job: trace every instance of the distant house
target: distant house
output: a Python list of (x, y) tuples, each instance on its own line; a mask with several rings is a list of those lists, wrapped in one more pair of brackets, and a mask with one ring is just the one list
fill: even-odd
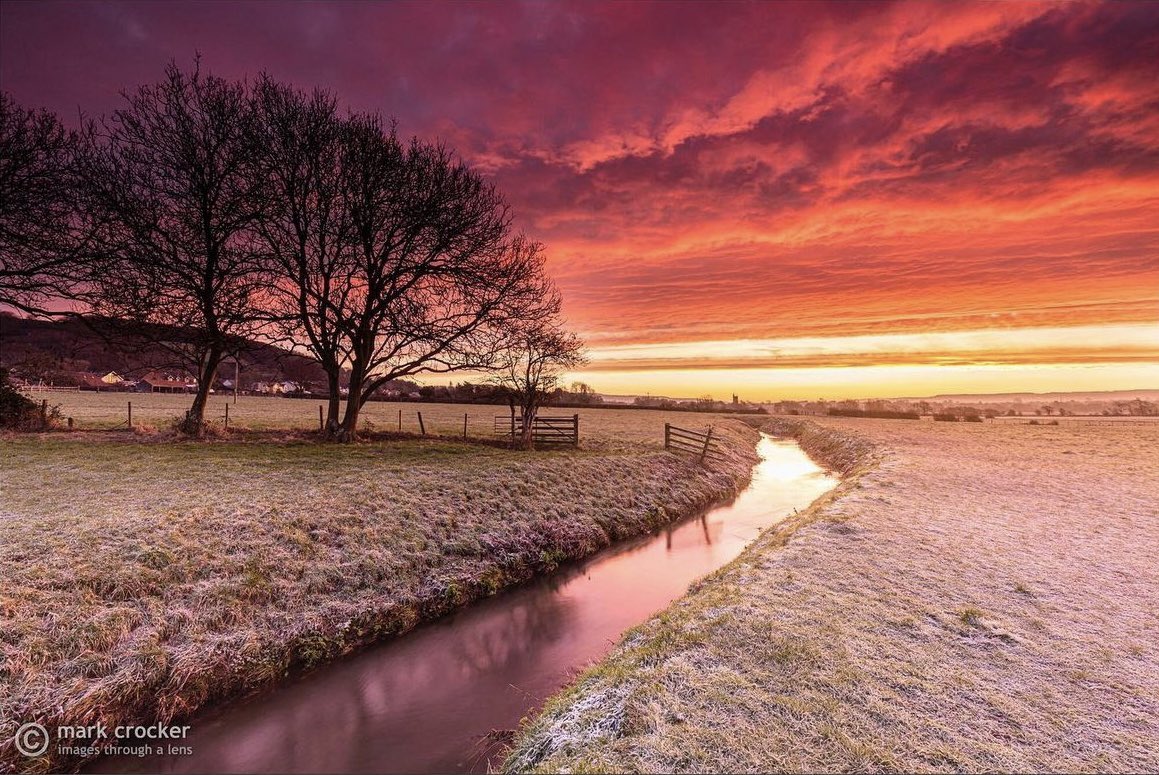
[(164, 375), (156, 373), (150, 373), (138, 380), (135, 389), (139, 392), (164, 393), (179, 393), (194, 392), (196, 388), (196, 381), (182, 375)]
[(121, 376), (114, 372), (111, 371), (101, 377), (101, 381), (107, 384), (117, 386), (121, 385), (126, 381)]
[(255, 382), (252, 386), (252, 392), (265, 395), (287, 395), (300, 393), (305, 391), (305, 387), (296, 382), (290, 381), (273, 381), (269, 382)]
[(104, 391), (120, 389), (123, 381), (119, 376), (112, 372), (103, 376), (90, 372), (69, 372), (66, 377), (81, 390), (90, 391)]

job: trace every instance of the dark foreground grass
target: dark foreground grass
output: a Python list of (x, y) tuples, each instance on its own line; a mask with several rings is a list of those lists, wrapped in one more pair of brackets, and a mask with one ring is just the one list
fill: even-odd
[(732, 449), (725, 463), (709, 469), (648, 446), (625, 444), (598, 451), (522, 453), (443, 440), (409, 440), (333, 446), (297, 439), (194, 443), (142, 443), (66, 434), (0, 438), (0, 652), (0, 770), (44, 771), (75, 766), (78, 761), (22, 758), (11, 744), (16, 725), (32, 720), (45, 725), (132, 724), (181, 719), (209, 703), (257, 689), (418, 624), (628, 537), (646, 532), (738, 491), (754, 464), (756, 432), (727, 420), (718, 426)]

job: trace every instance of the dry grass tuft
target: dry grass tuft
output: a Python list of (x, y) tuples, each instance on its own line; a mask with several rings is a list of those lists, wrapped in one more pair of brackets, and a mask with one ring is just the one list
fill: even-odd
[(1159, 428), (1039, 427), (824, 419), (816, 422), (777, 420), (770, 424), (846, 477), (840, 486), (786, 525), (765, 534), (738, 558), (657, 617), (632, 631), (609, 657), (584, 674), (522, 730), (504, 768), (509, 771), (757, 772), (778, 771), (1159, 771), (1159, 544)]

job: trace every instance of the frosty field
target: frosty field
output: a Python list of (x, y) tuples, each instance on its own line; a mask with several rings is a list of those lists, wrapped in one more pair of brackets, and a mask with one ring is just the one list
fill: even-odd
[[(1027, 770), (1148, 771), (1159, 762), (1159, 427), (943, 423), (857, 419), (751, 417), (753, 425), (795, 438), (813, 458), (844, 476), (840, 487), (782, 526), (766, 533), (734, 562), (696, 585), (687, 597), (631, 632), (610, 656), (585, 673), (521, 731), (505, 767), (510, 771)], [(458, 441), (466, 411), (472, 437), (487, 437), (504, 407), (371, 403), (370, 430), (394, 430), (402, 408), (405, 432), (416, 433), (418, 410), (433, 437), (320, 445), (306, 435), (317, 402), (242, 397), (230, 421), (254, 431), (201, 443), (171, 442), (163, 434), (83, 430), (114, 425), (123, 401), (134, 400), (134, 419), (155, 429), (180, 412), (187, 396), (48, 394), (82, 431), (0, 438), (0, 650), (0, 717), (54, 723), (144, 723), (185, 717), (199, 707), (264, 686), (625, 538), (637, 535), (738, 490), (747, 479), (756, 432), (738, 420), (697, 414), (581, 409), (581, 449), (527, 454)], [(732, 450), (725, 465), (708, 470), (660, 450), (664, 422), (699, 429), (712, 422)], [(0, 771), (17, 763), (7, 728), (0, 731)]]
[[(580, 450), (523, 453), (435, 438), (332, 445), (289, 434), (200, 443), (164, 441), (147, 434), (79, 432), (0, 437), (0, 650), (4, 666), (0, 674), (0, 770), (26, 761), (13, 750), (11, 725), (29, 720), (44, 724), (141, 723), (179, 718), (210, 702), (248, 691), (395, 633), (626, 537), (641, 534), (737, 491), (749, 476), (757, 432), (734, 420), (714, 420), (731, 453), (711, 469), (661, 450), (664, 417), (655, 412), (585, 413), (584, 442)], [(298, 402), (254, 399), (274, 408)], [(35, 766), (68, 766), (43, 758)]]
[(523, 731), (505, 767), (510, 771), (753, 772), (778, 771), (1156, 771), (1159, 763), (1159, 428), (1045, 427), (865, 420), (770, 421), (768, 426), (797, 437), (809, 454), (846, 474), (844, 483), (783, 529), (768, 532), (735, 561), (663, 613), (628, 634), (616, 652), (582, 676)]

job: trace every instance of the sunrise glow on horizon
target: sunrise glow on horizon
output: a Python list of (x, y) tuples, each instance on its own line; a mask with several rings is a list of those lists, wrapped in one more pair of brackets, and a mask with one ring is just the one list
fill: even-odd
[(707, 395), (722, 399), (735, 392), (750, 400), (923, 396), (950, 393), (1104, 391), (1107, 381), (1140, 389), (1159, 384), (1159, 325), (1120, 325), (978, 330), (763, 340), (727, 340), (706, 342), (616, 345), (591, 349), (591, 366), (575, 376), (610, 393), (647, 393), (685, 397)]
[(397, 116), (402, 133), (441, 138), (497, 182), (525, 234), (544, 243), (569, 323), (587, 341), (592, 363), (575, 375), (601, 392), (773, 399), (916, 396), (949, 393), (1159, 389), (1159, 5), (1094, 3), (708, 4), (499, 4), (441, 5), (339, 3), (127, 4), (4, 4), (0, 51), (3, 88), (25, 105), (53, 109), (67, 121), (117, 108), (121, 89), (153, 81), (174, 56), (184, 65), (200, 50), (204, 67), (223, 77), (251, 77), (262, 71), (300, 86), (328, 88), (348, 107)]

